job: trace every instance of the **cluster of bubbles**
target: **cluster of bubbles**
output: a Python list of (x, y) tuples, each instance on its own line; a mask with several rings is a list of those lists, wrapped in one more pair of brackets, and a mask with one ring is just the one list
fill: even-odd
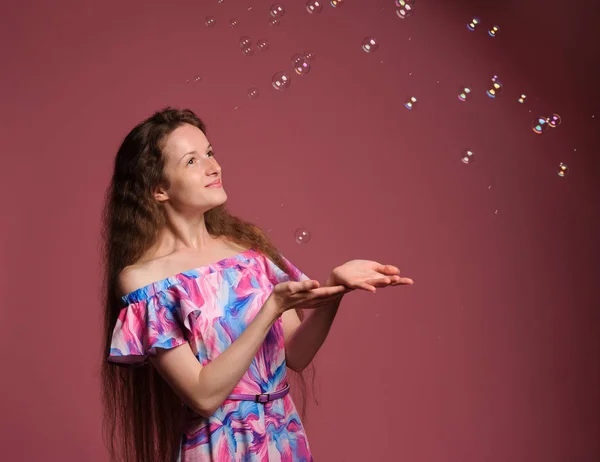
[(534, 133), (539, 134), (543, 134), (549, 127), (554, 128), (558, 127), (561, 123), (562, 119), (559, 114), (554, 113), (549, 117), (538, 117), (533, 123), (532, 130), (533, 128)]
[[(468, 29), (469, 30), (473, 32), (476, 30), (481, 22), (480, 18), (476, 17), (475, 17), (469, 21), (466, 25)], [(489, 30), (488, 28), (488, 35), (492, 37), (496, 37), (499, 32), (499, 28), (497, 25), (493, 25)]]
[[(306, 9), (309, 14), (318, 13), (322, 12), (324, 1), (314, 0), (308, 0), (306, 4)], [(343, 5), (345, 1), (341, 0), (330, 0), (330, 5), (335, 8)]]
[[(301, 54), (294, 54), (291, 58), (294, 71), (299, 77), (305, 75), (311, 71), (310, 61), (315, 57), (313, 52), (305, 52)], [(549, 128), (557, 128), (562, 122), (561, 116), (555, 113), (548, 117), (538, 117), (533, 123), (532, 130), (537, 134), (542, 134)], [(254, 48), (250, 37), (244, 36), (240, 38), (240, 48), (243, 55), (249, 56), (254, 54), (254, 50), (265, 51), (270, 47), (266, 39), (258, 39)], [(404, 19), (410, 17), (414, 12), (415, 0), (394, 0), (397, 17)], [(290, 75), (282, 70), (272, 75), (272, 86), (277, 90), (284, 90), (290, 87), (291, 81)], [(285, 7), (281, 4), (277, 3), (270, 6), (270, 26), (278, 26), (285, 13)], [(503, 92), (503, 85), (495, 74), (486, 89), (486, 95), (491, 98), (495, 98)], [(367, 53), (372, 53), (378, 50), (380, 43), (373, 37), (369, 36), (364, 38), (361, 45), (362, 50)], [(310, 14), (316, 14), (322, 12), (324, 0), (307, 0), (306, 5), (306, 11)], [(295, 240), (299, 243), (307, 243), (310, 239), (310, 232), (303, 228), (295, 230)], [(467, 86), (460, 86), (457, 92), (458, 99), (462, 102), (468, 101), (472, 95), (472, 90)], [(475, 159), (473, 150), (465, 149), (461, 155), (461, 161), (467, 165), (473, 163)], [(481, 21), (477, 16), (467, 23), (468, 30), (474, 31), (480, 26)], [(411, 96), (405, 100), (404, 106), (409, 110), (415, 109), (417, 97)], [(558, 176), (563, 177), (567, 176), (569, 170), (566, 164), (560, 163), (558, 170)], [(496, 25), (492, 25), (487, 31), (489, 36), (496, 37), (500, 28)], [(253, 87), (248, 90), (248, 98), (258, 98), (259, 90)], [(214, 17), (208, 16), (205, 20), (206, 27), (213, 27), (216, 22)], [(330, 5), (335, 8), (344, 5), (344, 0), (330, 0)], [(524, 93), (517, 98), (518, 103), (524, 104), (527, 97)], [(232, 27), (236, 27), (238, 23), (236, 19), (231, 19), (228, 24)], [(193, 81), (197, 82), (201, 80), (198, 75)], [(220, 4), (224, 0), (217, 0)]]
[[(246, 56), (252, 56), (255, 51), (251, 38), (247, 36), (242, 36), (240, 39), (240, 49), (242, 54)], [(260, 51), (265, 51), (269, 48), (269, 44), (267, 39), (262, 38), (258, 39), (255, 45), (256, 49)]]
[(279, 4), (273, 4), (270, 8), (270, 15), (269, 24), (272, 26), (279, 26), (281, 22), (281, 18), (283, 17), (285, 13), (285, 9), (283, 5)]
[[(314, 58), (314, 52), (308, 51), (301, 54), (296, 54), (292, 55), (291, 60), (294, 71), (298, 76), (303, 76), (310, 72), (311, 68), (310, 60), (311, 62)], [(291, 78), (285, 71), (279, 71), (272, 76), (272, 86), (277, 90), (285, 90), (291, 85)]]

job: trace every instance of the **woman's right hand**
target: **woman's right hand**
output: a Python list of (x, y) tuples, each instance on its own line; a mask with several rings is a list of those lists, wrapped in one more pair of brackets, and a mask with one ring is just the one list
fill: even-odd
[(319, 281), (313, 280), (307, 280), (299, 282), (290, 281), (277, 284), (268, 298), (273, 302), (277, 310), (280, 315), (289, 310), (298, 308), (307, 309), (315, 309), (328, 306), (333, 301), (340, 298), (344, 294), (352, 290), (343, 285), (320, 287)]

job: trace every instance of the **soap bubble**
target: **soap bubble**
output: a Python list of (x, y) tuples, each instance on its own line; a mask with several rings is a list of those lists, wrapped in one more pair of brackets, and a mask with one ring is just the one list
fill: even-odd
[(295, 241), (299, 244), (306, 244), (310, 241), (311, 237), (311, 232), (304, 228), (299, 228), (294, 231), (294, 233)]
[(502, 93), (503, 89), (503, 87), (502, 83), (498, 80), (497, 76), (494, 76), (491, 83), (488, 87), (486, 91), (486, 93), (490, 98), (494, 98), (498, 95)]
[(240, 39), (240, 46), (242, 49), (247, 47), (251, 45), (251, 41), (250, 37), (246, 36), (242, 36)]
[(522, 104), (524, 103), (526, 99), (526, 95), (525, 94), (521, 94), (521, 95), (517, 100), (518, 102)]
[(317, 0), (308, 0), (306, 4), (306, 8), (307, 12), (311, 14), (314, 13), (319, 13), (321, 12), (323, 7), (321, 2)]
[(539, 117), (538, 119), (533, 122), (533, 126), (532, 128), (535, 134), (542, 134), (546, 131), (548, 127), (548, 123), (549, 119), (544, 117)]
[(208, 27), (213, 27), (216, 23), (216, 22), (215, 18), (211, 16), (207, 16), (205, 19), (205, 25)]
[(343, 4), (343, 0), (331, 0), (330, 3), (331, 6), (334, 7), (342, 6)]
[(293, 60), (294, 64), (294, 69), (297, 75), (302, 76), (307, 74), (311, 69), (311, 67), (307, 60), (301, 55), (296, 55), (294, 56), (300, 56)]
[(480, 19), (476, 17), (475, 16), (468, 24), (467, 22), (467, 27), (470, 31), (474, 31), (479, 24), (480, 23)]
[(229, 23), (230, 27), (234, 28), (235, 27), (239, 24), (238, 23), (237, 19), (233, 18), (234, 19), (230, 19)]
[(375, 39), (371, 37), (367, 37), (363, 40), (362, 45), (362, 49), (367, 53), (376, 51), (377, 50), (379, 46)]
[(274, 74), (272, 78), (272, 84), (275, 89), (279, 90), (283, 90), (289, 88), (291, 82), (290, 78), (287, 74), (287, 73), (281, 71)]
[(259, 95), (259, 90), (256, 88), (250, 88), (247, 93), (249, 98), (257, 98)]
[(548, 119), (548, 123), (549, 127), (554, 128), (561, 124), (562, 120), (560, 115), (555, 113)]
[(308, 61), (310, 61), (314, 60), (315, 56), (315, 53), (311, 51), (305, 51), (303, 54), (304, 59)]
[(560, 177), (564, 177), (568, 175), (569, 169), (567, 165), (561, 162), (559, 165), (558, 172), (558, 176)]
[(244, 56), (251, 56), (254, 54), (254, 50), (251, 45), (249, 45), (241, 49), (241, 51)]
[(259, 39), (257, 42), (256, 47), (261, 51), (265, 51), (269, 48), (269, 44), (267, 40), (265, 39)]
[(399, 18), (404, 19), (410, 17), (414, 12), (413, 6), (409, 3), (405, 3), (404, 7), (398, 8), (396, 9), (396, 13)]
[(464, 164), (469, 164), (474, 162), (474, 155), (473, 151), (467, 149), (463, 151), (461, 159)]
[(459, 88), (458, 93), (458, 99), (463, 102), (466, 102), (469, 98), (470, 100), (471, 92), (470, 88), (464, 86)]
[(285, 8), (280, 4), (273, 4), (270, 9), (270, 13), (273, 18), (281, 18), (285, 13)]
[(499, 31), (499, 27), (494, 25), (493, 27), (488, 30), (488, 35), (490, 35), (492, 37), (498, 36), (497, 35)]
[(415, 107), (417, 100), (415, 97), (410, 97), (405, 103), (405, 107), (410, 110), (411, 110)]

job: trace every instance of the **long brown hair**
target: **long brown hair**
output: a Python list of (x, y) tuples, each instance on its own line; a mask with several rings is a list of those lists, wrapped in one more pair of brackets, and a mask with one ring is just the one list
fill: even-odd
[[(101, 373), (102, 381), (102, 397), (104, 410), (103, 435), (112, 461), (139, 462), (166, 462), (177, 453), (181, 434), (182, 401), (149, 363), (139, 367), (121, 367), (108, 363), (112, 333), (122, 305), (116, 282), (119, 274), (125, 267), (134, 264), (155, 243), (160, 230), (165, 224), (165, 217), (152, 193), (159, 185), (169, 185), (164, 173), (163, 147), (168, 135), (184, 123), (196, 126), (206, 134), (205, 125), (192, 110), (167, 107), (137, 125), (125, 138), (116, 155), (112, 179), (106, 193), (102, 220), (102, 241), (104, 332)], [(271, 241), (257, 226), (231, 215), (224, 204), (205, 212), (205, 221), (208, 232), (214, 237), (225, 236), (242, 246), (260, 251), (289, 275), (290, 271)], [(299, 392), (301, 417), (306, 418), (306, 380), (303, 374), (310, 371), (314, 388), (314, 367), (312, 363), (303, 373), (288, 372), (294, 395)], [(299, 317), (303, 319), (302, 311), (298, 310)]]

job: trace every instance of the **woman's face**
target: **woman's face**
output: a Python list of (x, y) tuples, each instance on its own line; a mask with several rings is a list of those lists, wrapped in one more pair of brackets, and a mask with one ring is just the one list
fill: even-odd
[(198, 128), (188, 124), (184, 124), (176, 129), (169, 135), (163, 148), (163, 153), (165, 157), (165, 173), (170, 182), (170, 187), (166, 189), (160, 189), (156, 196), (157, 200), (162, 201), (168, 200), (172, 207), (176, 209), (193, 209), (205, 211), (222, 204), (227, 200), (227, 196), (222, 186), (206, 187), (216, 180), (221, 180), (221, 169), (214, 156), (211, 145), (203, 132)]

